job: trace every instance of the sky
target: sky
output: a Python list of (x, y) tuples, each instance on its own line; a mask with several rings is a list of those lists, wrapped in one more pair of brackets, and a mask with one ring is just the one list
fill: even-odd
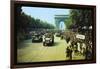
[(69, 13), (69, 9), (55, 8), (51, 8), (37, 7), (29, 7), (23, 6), (22, 8), (22, 12), (26, 13), (26, 14), (31, 16), (32, 17), (40, 19), (49, 23), (55, 25), (55, 18), (54, 20), (55, 15), (68, 15)]

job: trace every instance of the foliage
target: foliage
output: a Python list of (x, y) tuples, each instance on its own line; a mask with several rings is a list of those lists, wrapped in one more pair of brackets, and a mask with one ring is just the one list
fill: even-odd
[[(49, 22), (43, 21), (37, 18), (36, 20), (35, 18), (30, 16), (31, 15), (28, 15), (23, 12), (22, 13), (21, 6), (17, 6), (16, 8), (15, 6), (15, 21), (17, 34), (19, 38), (23, 39), (24, 39), (24, 37), (22, 38), (22, 36), (27, 36), (26, 35), (27, 33), (28, 35), (30, 31), (35, 31), (33, 30), (42, 29), (40, 30), (45, 29), (54, 29), (55, 27), (51, 24), (47, 23)], [(19, 36), (19, 34), (20, 34), (20, 35)], [(21, 36), (21, 37), (20, 38), (20, 36)]]
[(71, 9), (70, 12), (69, 17), (70, 18), (66, 19), (66, 23), (65, 21), (67, 28), (74, 29), (78, 29), (78, 32), (84, 31), (83, 30), (84, 25), (87, 29), (87, 31), (89, 27), (92, 26), (92, 13), (91, 9)]

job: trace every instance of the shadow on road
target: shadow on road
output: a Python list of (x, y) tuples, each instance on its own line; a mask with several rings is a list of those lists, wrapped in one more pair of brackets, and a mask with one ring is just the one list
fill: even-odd
[(58, 42), (54, 42), (53, 46), (58, 46), (60, 44)]
[(58, 42), (54, 42), (54, 44), (50, 45), (46, 45), (49, 47), (58, 46), (60, 44)]
[(21, 49), (27, 47), (27, 45), (23, 44), (18, 44), (17, 47), (17, 49)]

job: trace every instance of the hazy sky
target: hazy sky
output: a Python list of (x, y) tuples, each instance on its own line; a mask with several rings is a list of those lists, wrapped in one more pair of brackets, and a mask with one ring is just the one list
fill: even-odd
[(50, 23), (54, 25), (55, 25), (55, 23), (54, 16), (57, 15), (68, 15), (69, 13), (69, 9), (53, 8), (49, 8), (37, 7), (22, 7), (22, 11), (27, 14), (31, 16), (32, 17), (37, 18)]

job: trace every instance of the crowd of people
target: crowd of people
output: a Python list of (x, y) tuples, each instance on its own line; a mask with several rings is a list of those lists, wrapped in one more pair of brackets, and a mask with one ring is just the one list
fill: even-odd
[[(86, 58), (83, 58), (87, 60), (88, 59), (92, 59), (92, 41), (91, 40), (87, 41), (86, 39), (80, 39), (76, 38), (76, 33), (72, 32), (67, 32), (66, 35), (65, 39), (67, 44), (66, 53), (66, 57), (69, 57), (69, 60), (72, 60), (74, 56), (78, 55), (79, 57), (80, 55)], [(87, 38), (86, 35), (85, 38)]]

